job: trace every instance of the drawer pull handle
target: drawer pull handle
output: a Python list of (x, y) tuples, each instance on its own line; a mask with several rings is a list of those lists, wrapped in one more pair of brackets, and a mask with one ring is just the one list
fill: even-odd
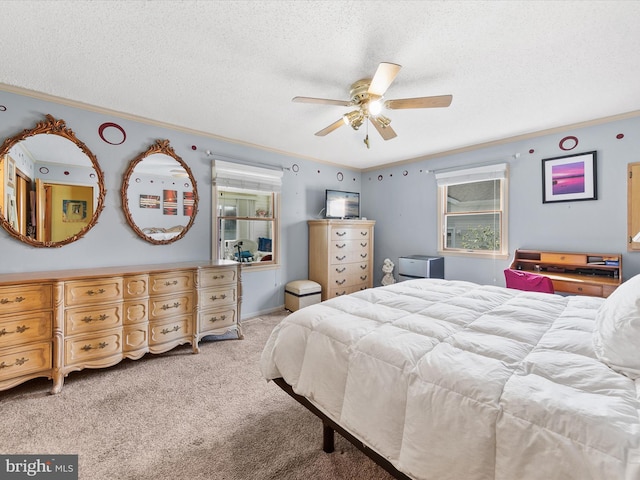
[(362, 236), (367, 236), (368, 234), (368, 232), (366, 231), (362, 231), (360, 232)]
[(224, 279), (225, 275), (223, 274), (221, 275), (213, 275), (212, 279), (213, 278), (215, 280), (220, 279)]
[(336, 235), (340, 237), (344, 236), (344, 234), (345, 236), (347, 232), (346, 231), (342, 232), (338, 231), (337, 233), (336, 231)]
[(0, 332), (0, 337), (6, 335), (14, 333), (19, 333), (17, 334), (23, 333), (31, 327), (24, 325), (22, 326), (17, 326), (15, 332), (13, 332), (7, 331), (4, 327)]
[(213, 301), (217, 300), (218, 299), (224, 299), (226, 298), (226, 294), (221, 294), (219, 298), (217, 295), (213, 295), (209, 298)]
[(178, 283), (177, 279), (172, 281), (167, 281), (163, 284), (166, 286), (177, 285)]
[(162, 330), (161, 329), (161, 333), (166, 335), (166, 334), (179, 331), (180, 327), (178, 324), (171, 329), (166, 328)]
[(364, 242), (364, 243), (362, 242), (360, 243), (361, 247), (365, 248), (363, 247), (367, 247), (368, 243)]
[(361, 258), (363, 258), (363, 259), (367, 257), (368, 254), (364, 253), (365, 254), (360, 254)]
[(91, 290), (89, 290), (85, 293), (89, 296), (91, 296), (99, 294), (105, 293), (106, 290), (104, 289), (98, 289), (97, 291)]
[(363, 282), (364, 281), (366, 280), (368, 276), (366, 275), (362, 275), (364, 276), (360, 276), (360, 278)]
[(341, 267), (343, 268), (337, 268), (334, 270), (338, 273), (343, 273), (346, 269), (346, 267)]
[(226, 315), (221, 315), (220, 318), (216, 317), (215, 316), (210, 318), (209, 320), (211, 323), (215, 323), (215, 322), (220, 320), (223, 321), (226, 319)]
[(577, 290), (581, 292), (583, 291), (583, 288), (581, 287), (577, 287)]
[(341, 256), (343, 257), (336, 256), (336, 258), (335, 256), (336, 260), (341, 261), (345, 259), (347, 257), (345, 256)]
[(341, 291), (343, 292), (336, 292), (335, 295), (336, 297), (344, 295), (346, 295), (346, 291)]
[(25, 300), (25, 297), (17, 297), (13, 300), (11, 300), (7, 298), (4, 298), (0, 300), (0, 304), (17, 303), (19, 303)]
[(367, 265), (360, 265), (360, 267), (362, 270), (366, 270), (367, 269)]
[(336, 244), (336, 247), (340, 249), (345, 247), (347, 245), (343, 243), (344, 244)]
[[(84, 345), (81, 349), (88, 352), (89, 351), (95, 348), (90, 344), (86, 344), (88, 345)], [(100, 342), (97, 347), (98, 349), (102, 349), (106, 348), (109, 344), (106, 342)]]
[(346, 281), (346, 279), (342, 279), (344, 280), (339, 281), (341, 280), (336, 280), (336, 284), (341, 285), (343, 285)]
[(167, 310), (173, 308), (177, 308), (181, 306), (181, 304), (180, 302), (176, 302), (172, 304), (174, 305), (165, 304), (160, 308), (163, 310)]
[(81, 319), (83, 320), (80, 320), (86, 323), (89, 323), (93, 321), (103, 321), (110, 317), (109, 316), (105, 314), (101, 314), (95, 319), (91, 316), (87, 316)]
[(16, 359), (15, 363), (11, 364), (8, 364), (4, 362), (4, 361), (0, 363), (0, 369), (8, 368), (14, 366), (20, 366), (27, 362), (30, 359), (23, 357), (22, 358)]

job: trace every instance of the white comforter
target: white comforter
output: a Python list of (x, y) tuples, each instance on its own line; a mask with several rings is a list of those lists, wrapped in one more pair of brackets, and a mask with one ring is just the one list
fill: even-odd
[(337, 298), (292, 313), (274, 330), (263, 351), (260, 368), (266, 379), (282, 377), (297, 393), (304, 396), (374, 450), (387, 457), (397, 469), (416, 479), (495, 479), (504, 480), (557, 479), (640, 480), (640, 400), (634, 382), (597, 360), (591, 343), (596, 312), (603, 299), (578, 296), (565, 297), (462, 282), (430, 279), (409, 281)]

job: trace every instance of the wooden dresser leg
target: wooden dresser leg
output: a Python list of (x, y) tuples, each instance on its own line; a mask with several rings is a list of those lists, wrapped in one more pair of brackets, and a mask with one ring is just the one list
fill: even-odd
[(334, 452), (334, 431), (332, 427), (323, 422), (323, 451), (326, 453), (330, 453)]
[(59, 394), (62, 389), (64, 381), (64, 375), (61, 373), (57, 371), (56, 370), (53, 374), (53, 380), (54, 384), (50, 392), (50, 394)]

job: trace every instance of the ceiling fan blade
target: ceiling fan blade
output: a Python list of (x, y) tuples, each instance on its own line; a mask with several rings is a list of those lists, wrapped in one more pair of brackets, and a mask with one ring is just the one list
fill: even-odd
[(368, 117), (370, 121), (384, 140), (389, 140), (394, 138), (397, 136), (396, 132), (392, 129), (390, 125), (388, 125), (385, 127), (382, 126), (371, 117)]
[(383, 62), (379, 64), (375, 74), (371, 81), (368, 92), (371, 95), (382, 97), (393, 81), (396, 77), (402, 67), (396, 64)]
[(401, 109), (424, 108), (429, 108), (448, 107), (452, 101), (452, 95), (443, 95), (441, 96), (436, 96), (412, 98), (389, 100), (385, 101), (385, 107), (391, 109)]
[(341, 126), (345, 124), (343, 118), (340, 118), (340, 119), (333, 123), (327, 127), (315, 133), (316, 136), (324, 136), (332, 132)]
[(297, 96), (292, 99), (293, 102), (301, 103), (324, 104), (331, 105), (348, 106), (352, 105), (351, 101), (345, 100), (337, 100), (318, 98)]

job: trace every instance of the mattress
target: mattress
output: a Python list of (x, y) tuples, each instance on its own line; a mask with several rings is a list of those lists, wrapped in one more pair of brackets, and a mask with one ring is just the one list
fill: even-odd
[(366, 290), (310, 306), (289, 315), (274, 329), (263, 350), (260, 367), (266, 380), (281, 377), (300, 394), (372, 449), (386, 458), (400, 471), (416, 479), (491, 479), (498, 480), (563, 479), (640, 480), (640, 401), (635, 381), (611, 369), (597, 358), (592, 343), (592, 333), (601, 298), (527, 292), (460, 281), (421, 279)]

